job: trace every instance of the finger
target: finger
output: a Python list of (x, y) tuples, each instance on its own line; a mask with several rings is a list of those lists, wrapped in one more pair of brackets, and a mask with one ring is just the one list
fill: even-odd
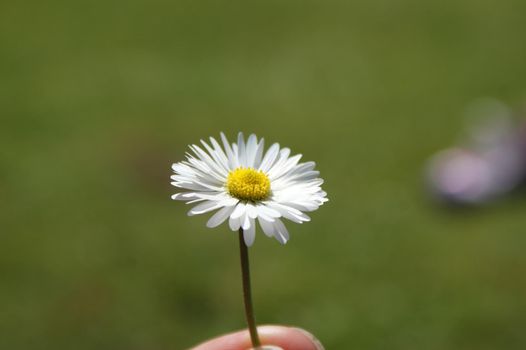
[[(324, 349), (320, 342), (309, 333), (301, 329), (281, 326), (260, 326), (258, 331), (262, 345), (272, 345), (277, 346), (285, 350), (322, 350)], [(249, 332), (245, 330), (221, 336), (201, 344), (192, 350), (246, 350), (252, 348)]]
[(286, 350), (324, 350), (322, 345), (313, 335), (302, 329), (289, 327), (277, 326), (265, 326), (258, 329), (259, 334), (263, 345), (273, 345), (278, 346)]

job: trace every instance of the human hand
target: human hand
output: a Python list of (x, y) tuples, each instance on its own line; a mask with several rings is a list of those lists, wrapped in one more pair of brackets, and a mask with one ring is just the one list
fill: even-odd
[[(262, 345), (261, 349), (276, 350), (324, 350), (322, 344), (312, 335), (304, 330), (297, 328), (281, 326), (262, 326), (258, 328), (258, 332)], [(248, 330), (244, 330), (220, 336), (196, 346), (191, 350), (244, 350), (253, 349), (251, 343), (250, 336)]]

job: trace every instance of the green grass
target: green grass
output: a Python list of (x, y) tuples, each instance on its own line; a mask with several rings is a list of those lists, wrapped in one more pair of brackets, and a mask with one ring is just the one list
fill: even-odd
[(465, 107), (476, 98), (492, 96), (518, 107), (524, 101), (526, 68), (525, 1), (372, 1), (368, 2), (316, 1), (219, 2), (215, 1), (6, 2), (0, 8), (0, 349), (183, 349), (210, 337), (244, 327), (236, 234), (223, 227), (213, 230), (205, 229), (206, 217), (187, 218), (186, 205), (170, 201), (170, 164), (182, 159), (187, 145), (224, 130), (232, 138), (238, 131), (255, 132), (270, 142), (279, 142), (317, 162), (331, 201), (313, 215), (313, 222), (303, 225), (288, 224), (292, 239), (285, 247), (259, 234), (251, 251), (255, 305), (258, 322), (300, 325), (316, 334), (328, 349), (442, 349), (455, 350), (524, 349), (526, 345), (525, 200), (519, 196), (477, 210), (452, 212), (431, 204), (424, 191), (421, 175), (426, 160), (432, 153), (455, 142), (461, 131)]

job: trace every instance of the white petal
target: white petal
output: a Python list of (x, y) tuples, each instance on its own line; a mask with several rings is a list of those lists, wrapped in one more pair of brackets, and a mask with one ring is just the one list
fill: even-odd
[(208, 200), (215, 201), (221, 198), (221, 194), (216, 192), (183, 192), (181, 193), (173, 194), (172, 199), (177, 200), (184, 201), (188, 201), (187, 205), (193, 202), (198, 201)]
[(227, 156), (221, 147), (216, 139), (212, 137), (210, 137), (210, 141), (217, 155), (222, 161), (225, 167), (225, 169), (230, 170), (229, 161)]
[(313, 170), (315, 167), (316, 163), (312, 161), (308, 161), (308, 162), (301, 163), (296, 166), (291, 172), (296, 173), (300, 173)]
[(242, 230), (246, 230), (250, 229), (251, 226), (253, 226), (251, 220), (253, 220), (254, 219), (250, 219), (247, 213), (245, 211), (245, 215), (241, 218), (240, 217), (241, 227), (244, 229)]
[(252, 168), (254, 167), (254, 163), (257, 150), (257, 139), (256, 135), (252, 134), (251, 134), (248, 139), (246, 146), (246, 167)]
[(174, 186), (185, 189), (196, 191), (212, 191), (219, 192), (222, 190), (220, 187), (209, 185), (201, 181), (197, 180), (190, 180), (188, 181), (174, 181), (170, 183)]
[(269, 207), (274, 209), (278, 211), (284, 217), (294, 222), (299, 223), (310, 221), (310, 217), (303, 213), (299, 210), (293, 207), (287, 206), (280, 203), (277, 203), (273, 202), (268, 204)]
[(318, 172), (320, 171), (309, 170), (311, 171), (307, 171), (300, 173), (295, 174), (297, 175), (289, 176), (285, 175), (281, 178), (284, 178), (290, 181), (290, 180), (301, 181), (306, 181), (314, 179), (318, 177), (320, 173)]
[(241, 223), (239, 218), (232, 218), (232, 216), (230, 216), (229, 221), (229, 226), (232, 231), (236, 231), (239, 230)]
[(280, 148), (278, 143), (274, 143), (267, 151), (259, 167), (259, 170), (266, 172), (271, 168), (275, 161), (279, 153)]
[(241, 217), (245, 214), (246, 210), (246, 206), (244, 203), (240, 202), (239, 202), (235, 208), (231, 215), (232, 218), (237, 219)]
[(171, 199), (174, 200), (184, 201), (191, 200), (193, 197), (194, 193), (190, 192), (185, 193), (183, 192), (179, 193), (177, 193), (171, 196)]
[(204, 162), (193, 157), (189, 157), (188, 161), (185, 161), (171, 165), (175, 173), (170, 178), (175, 182), (171, 184), (178, 187), (196, 190), (204, 190), (202, 191), (213, 190), (220, 191), (227, 176), (220, 176), (212, 173), (210, 167)]
[(283, 202), (283, 204), (285, 204), (290, 207), (292, 207), (299, 210), (309, 212), (317, 210), (319, 208), (319, 204), (314, 201), (310, 200), (308, 200), (303, 201), (293, 201)]
[(211, 155), (218, 168), (218, 172), (219, 170), (221, 174), (222, 175), (226, 177), (229, 171), (228, 162), (222, 150), (219, 151), (222, 153), (222, 157), (219, 152), (207, 144), (204, 140), (200, 140), (202, 144), (210, 155)]
[(203, 203), (199, 204), (194, 207), (188, 212), (188, 216), (192, 216), (205, 213), (217, 209), (222, 206), (215, 201), (208, 201)]
[(267, 204), (271, 202), (264, 202), (262, 204), (258, 204), (256, 207), (256, 208), (258, 211), (258, 215), (263, 214), (263, 215), (275, 218), (277, 218), (281, 216), (280, 212), (268, 206), (269, 205)]
[(264, 139), (262, 138), (257, 146), (257, 149), (254, 161), (254, 163), (253, 167), (257, 169), (259, 168), (262, 160), (264, 148)]
[(210, 178), (211, 177), (215, 178), (222, 182), (226, 176), (227, 173), (225, 169), (221, 167), (219, 163), (215, 160), (197, 145), (191, 145), (190, 148), (206, 166), (210, 170), (204, 174), (208, 174)]
[(272, 202), (276, 202), (303, 211), (312, 211), (318, 209), (318, 207), (327, 201), (325, 192), (318, 186), (311, 186), (297, 183), (295, 184), (283, 189), (279, 189), (273, 188)]
[(286, 174), (298, 163), (302, 156), (303, 155), (299, 154), (287, 159), (285, 160), (287, 161), (282, 161), (283, 157), (280, 158), (280, 165), (277, 165), (273, 167), (272, 168), (268, 173), (269, 178), (271, 181), (276, 179)]
[(218, 200), (222, 207), (223, 206), (233, 206), (235, 205), (240, 201), (236, 198), (231, 197), (229, 196), (225, 196), (227, 197), (219, 198), (218, 199)]
[(274, 235), (275, 230), (274, 223), (267, 220), (261, 217), (259, 217), (258, 220), (261, 227), (265, 235), (269, 237), (273, 237)]
[(285, 244), (289, 239), (289, 234), (285, 226), (280, 219), (276, 219), (275, 223), (274, 221), (275, 232), (274, 236), (281, 244)]
[(290, 154), (290, 149), (286, 148), (284, 148), (279, 151), (279, 155), (277, 160), (274, 163), (269, 169), (270, 170), (266, 171), (268, 176), (269, 176), (279, 170), (286, 162), (287, 161)]
[(256, 232), (255, 233), (256, 227), (254, 220), (252, 218), (250, 225), (250, 227), (243, 232), (244, 236), (244, 240), (247, 247), (250, 247), (254, 243)]
[(213, 182), (218, 185), (220, 185), (225, 182), (225, 177), (214, 171), (211, 167), (207, 165), (207, 163), (201, 160), (197, 159), (193, 157), (188, 157), (188, 163), (192, 166), (197, 169), (194, 176), (199, 176), (203, 180), (208, 180), (209, 182)]
[(176, 163), (172, 164), (172, 168), (174, 172), (183, 175), (190, 176), (194, 176), (195, 170), (183, 163), (179, 162), (180, 163)]
[(229, 207), (224, 207), (222, 208), (218, 211), (209, 219), (207, 223), (207, 227), (212, 228), (216, 227), (223, 223), (230, 215), (234, 209), (234, 205)]
[(239, 161), (239, 165), (242, 167), (247, 167), (247, 158), (246, 149), (243, 132), (239, 132), (238, 135), (237, 152), (237, 156)]
[(258, 214), (258, 212), (253, 204), (249, 203), (247, 203), (246, 206), (247, 215), (252, 219), (253, 219), (257, 218)]
[(258, 212), (258, 214), (257, 218), (261, 218), (269, 222), (274, 222), (276, 218), (268, 216), (260, 212)]
[(238, 159), (237, 158), (228, 140), (223, 132), (220, 133), (224, 148), (229, 161), (229, 166), (231, 170), (235, 169), (235, 168), (239, 167)]

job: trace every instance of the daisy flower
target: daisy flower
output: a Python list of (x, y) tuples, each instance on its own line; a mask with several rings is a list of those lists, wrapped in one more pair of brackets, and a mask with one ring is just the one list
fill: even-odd
[(221, 134), (222, 145), (211, 136), (210, 143), (201, 140), (202, 147), (195, 145), (189, 146), (193, 154), (186, 153), (187, 160), (173, 164), (172, 185), (188, 191), (174, 194), (171, 199), (185, 201), (189, 204), (197, 204), (187, 214), (191, 216), (216, 211), (207, 222), (207, 226), (211, 228), (216, 227), (228, 220), (228, 225), (233, 232), (242, 229), (245, 244), (250, 247), (255, 239), (257, 221), (265, 235), (276, 238), (281, 244), (285, 244), (290, 237), (282, 219), (287, 219), (297, 223), (302, 223), (311, 220), (305, 213), (313, 211), (327, 201), (326, 194), (321, 188), (323, 182), (315, 168), (315, 162), (300, 163), (301, 155), (291, 156), (290, 148), (281, 148), (277, 142), (264, 151), (264, 139), (258, 139), (253, 133), (246, 141), (242, 133), (238, 134), (237, 143), (230, 143), (222, 132)]

